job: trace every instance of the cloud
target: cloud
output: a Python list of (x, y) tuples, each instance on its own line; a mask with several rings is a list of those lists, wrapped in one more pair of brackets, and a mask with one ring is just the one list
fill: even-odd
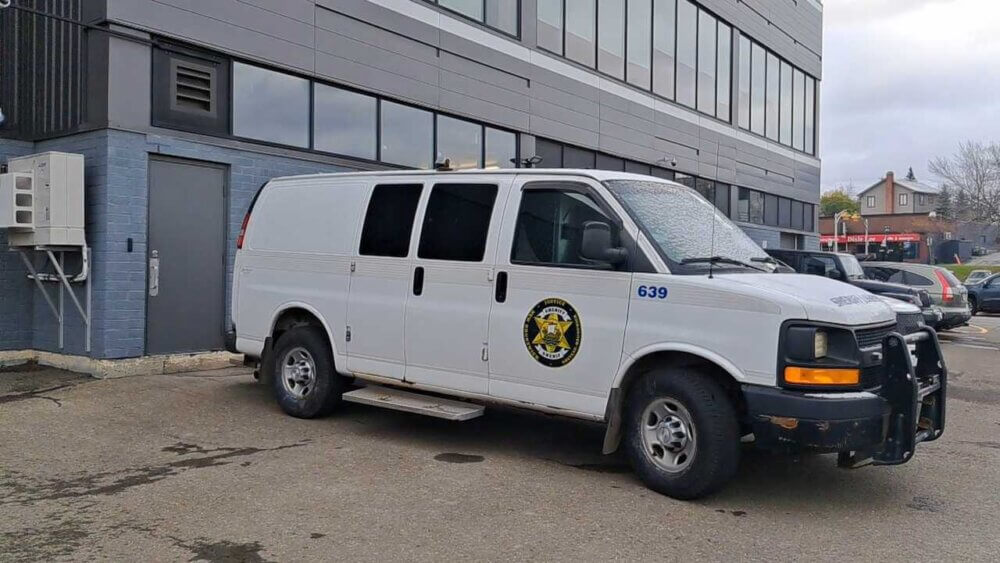
[(1000, 3), (995, 0), (833, 0), (825, 4), (824, 70), (821, 103), (821, 156), (823, 160), (823, 187), (828, 188), (854, 181), (855, 185), (868, 185), (889, 170), (903, 172), (911, 165), (922, 180), (933, 180), (925, 169), (929, 159), (952, 153), (964, 139), (1000, 140), (1000, 103)]

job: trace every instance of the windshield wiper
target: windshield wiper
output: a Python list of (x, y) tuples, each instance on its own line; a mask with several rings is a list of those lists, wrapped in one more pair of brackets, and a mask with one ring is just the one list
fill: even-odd
[(774, 258), (770, 256), (764, 257), (757, 257), (751, 258), (751, 261), (757, 263), (765, 263), (777, 265), (778, 261)]
[(685, 265), (699, 263), (707, 263), (711, 265), (722, 263), (740, 266), (768, 273), (771, 273), (766, 269), (750, 263), (735, 259), (721, 256), (714, 256), (710, 257), (694, 257), (681, 260), (680, 264)]

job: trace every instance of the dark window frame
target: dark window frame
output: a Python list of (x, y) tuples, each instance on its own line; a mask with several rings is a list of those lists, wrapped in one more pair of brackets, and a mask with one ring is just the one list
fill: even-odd
[[(772, 139), (766, 135), (766, 117), (763, 135), (753, 131), (753, 92), (752, 83), (754, 71), (752, 56), (749, 57), (750, 67), (750, 78), (748, 126), (743, 128), (738, 119), (733, 123), (736, 127), (755, 136), (780, 145), (797, 152), (811, 156), (815, 156), (818, 151), (818, 140), (819, 90), (821, 81), (765, 45), (746, 34), (743, 30), (739, 30), (740, 40), (746, 39), (749, 43), (752, 51), (754, 44), (764, 50), (765, 82), (765, 97), (764, 110), (766, 115), (766, 71), (768, 54), (778, 58), (779, 78), (779, 89), (778, 113), (779, 125), (777, 139)], [(803, 135), (805, 130), (805, 116), (812, 113), (813, 117), (812, 152), (805, 150), (808, 144), (803, 136), (803, 148), (794, 148), (794, 130), (791, 135), (792, 139), (790, 143), (781, 142), (781, 97), (780, 70), (782, 64), (789, 65), (792, 78), (792, 94), (793, 98), (792, 107), (793, 121), (795, 116), (794, 99), (794, 72), (798, 71), (804, 75), (806, 85), (811, 79), (813, 83), (813, 108), (804, 107), (803, 117)], [(734, 57), (733, 61), (734, 65), (739, 63), (738, 57)], [(737, 77), (737, 92), (739, 92), (739, 78)], [(806, 86), (803, 90), (803, 97), (806, 97)], [(734, 45), (741, 41), (733, 41)], [(737, 73), (742, 69), (738, 66)]]
[[(233, 56), (213, 55), (226, 66), (229, 77), (224, 100), (228, 107), (226, 111), (227, 126), (225, 131), (209, 131), (204, 128), (183, 128), (172, 125), (159, 125), (154, 121), (151, 125), (209, 135), (216, 137), (251, 143), (258, 145), (323, 155), (355, 162), (367, 163), (402, 170), (411, 169), (381, 160), (381, 103), (387, 101), (400, 105), (431, 112), (436, 124), (436, 116), (441, 115), (475, 123), (484, 127), (484, 135), (487, 128), (513, 134), (515, 143), (514, 152), (516, 161), (512, 168), (521, 168), (521, 136), (518, 131), (447, 112), (435, 110), (406, 101), (378, 94), (348, 85), (326, 80), (319, 80), (304, 74), (262, 63)], [(309, 109), (309, 146), (303, 147), (236, 135), (232, 128), (234, 109), (232, 102), (232, 70), (235, 62), (307, 80), (310, 84)], [(316, 85), (322, 85), (356, 93), (375, 98), (376, 102), (376, 136), (377, 154), (374, 160), (316, 149), (315, 144), (315, 93)], [(437, 154), (436, 134), (431, 140), (433, 155)]]
[(487, 23), (487, 0), (482, 0), (483, 18), (481, 21), (475, 18), (462, 13), (454, 9), (440, 4), (438, 0), (425, 0), (423, 1), (450, 15), (453, 15), (469, 22), (477, 24), (489, 30), (517, 40), (521, 40), (522, 30), (522, 10), (523, 4), (522, 0), (517, 0), (516, 21), (517, 28), (516, 33), (512, 34), (500, 28)]
[[(733, 85), (737, 79), (737, 74), (733, 71), (736, 61), (736, 32), (739, 28), (695, 0), (690, 0), (695, 9), (695, 59), (694, 74), (695, 90), (694, 107), (676, 101), (677, 88), (678, 45), (677, 20), (679, 0), (675, 3), (674, 23), (675, 27), (673, 60), (674, 66), (673, 93), (671, 97), (656, 92), (654, 88), (654, 78), (655, 68), (654, 59), (656, 30), (654, 26), (655, 0), (652, 4), (649, 21), (650, 29), (650, 40), (649, 87), (639, 86), (628, 80), (628, 0), (625, 0), (623, 72), (623, 76), (619, 77), (603, 71), (598, 68), (600, 25), (599, 17), (595, 26), (594, 49), (594, 66), (586, 65), (566, 56), (566, 22), (567, 6), (573, 0), (560, 0), (562, 5), (561, 52), (557, 52), (536, 44), (536, 48), (565, 60), (567, 63), (578, 66), (613, 80), (625, 86), (644, 93), (728, 125), (734, 125), (734, 106)], [(713, 82), (713, 96), (719, 92), (719, 70), (718, 33), (720, 24), (728, 27), (730, 36), (728, 86), (729, 112), (728, 118), (719, 117), (717, 98), (711, 113), (701, 111), (697, 109), (699, 60), (698, 53), (699, 38), (698, 21), (703, 12), (716, 21), (716, 51), (715, 62), (716, 70)], [(594, 5), (596, 19), (599, 10), (599, 0)]]
[(618, 239), (620, 244), (624, 244), (631, 248), (637, 248), (634, 244), (628, 245), (629, 238), (622, 219), (607, 203), (597, 190), (583, 182), (572, 180), (540, 180), (525, 183), (521, 186), (514, 228), (507, 257), (510, 265), (557, 268), (607, 272), (614, 272), (631, 271), (630, 260), (618, 265), (582, 264), (572, 264), (516, 260), (515, 255), (524, 197), (525, 192), (538, 191), (569, 192), (581, 194), (586, 196), (592, 200), (610, 221), (610, 225)]

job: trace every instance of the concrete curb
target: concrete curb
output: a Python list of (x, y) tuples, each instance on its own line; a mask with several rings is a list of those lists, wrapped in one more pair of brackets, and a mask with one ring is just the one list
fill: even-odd
[(99, 379), (105, 379), (144, 375), (168, 374), (195, 371), (207, 371), (243, 365), (243, 355), (226, 352), (214, 352), (149, 356), (120, 359), (96, 359), (83, 356), (66, 355), (34, 350), (18, 350), (16, 351), (0, 351), (0, 368), (32, 362), (47, 366), (74, 372), (88, 374)]

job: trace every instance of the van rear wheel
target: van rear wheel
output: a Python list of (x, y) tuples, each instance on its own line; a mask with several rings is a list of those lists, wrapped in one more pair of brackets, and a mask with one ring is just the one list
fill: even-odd
[(637, 382), (627, 397), (625, 417), (626, 453), (636, 473), (648, 487), (662, 494), (684, 500), (700, 498), (718, 490), (733, 478), (738, 468), (740, 452), (740, 435), (736, 412), (728, 395), (716, 381), (701, 372), (685, 369), (671, 370), (654, 370)]
[(273, 352), (273, 388), (277, 401), (284, 412), (297, 418), (312, 418), (326, 415), (333, 411), (340, 402), (346, 386), (346, 380), (335, 372), (330, 348), (322, 331), (314, 326), (298, 326), (290, 329), (280, 336)]

